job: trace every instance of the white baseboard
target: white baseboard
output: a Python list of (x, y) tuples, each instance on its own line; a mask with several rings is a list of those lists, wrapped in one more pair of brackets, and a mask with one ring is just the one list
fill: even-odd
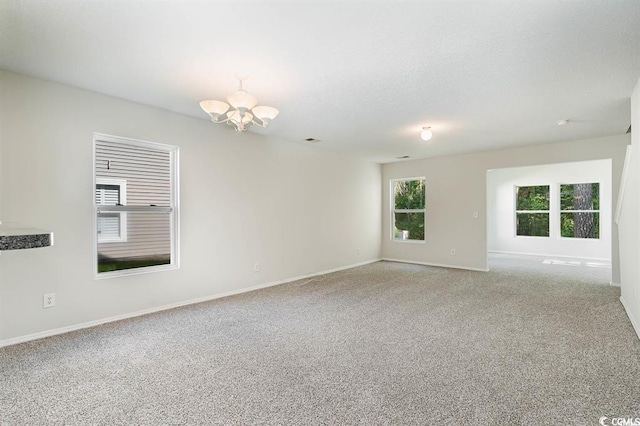
[(483, 272), (488, 272), (490, 269), (475, 268), (456, 265), (441, 264), (435, 263), (414, 261), (397, 259), (385, 258), (380, 259), (386, 261), (403, 263), (416, 264), (428, 266), (441, 267), (446, 268), (467, 270)]
[(383, 260), (378, 258), (354, 264), (317, 272), (265, 283), (250, 287), (188, 300), (133, 312), (73, 325), (3, 340), (0, 340), (0, 348), (43, 338), (62, 334), (122, 320), (176, 308), (226, 297), (262, 289), (295, 281), (353, 268), (376, 262)]
[(617, 287), (621, 287), (621, 283), (611, 281), (610, 284), (610, 286)]
[(536, 253), (520, 252), (502, 251), (490, 250), (487, 252), (496, 254), (519, 255), (530, 256), (547, 257), (551, 257), (582, 260), (588, 261), (592, 261), (611, 262), (611, 259), (603, 258), (596, 258), (572, 256), (552, 254)]
[(640, 339), (640, 322), (639, 322), (635, 319), (631, 313), (631, 312), (624, 300), (622, 296), (620, 298), (620, 302), (621, 302), (630, 321), (639, 339)]

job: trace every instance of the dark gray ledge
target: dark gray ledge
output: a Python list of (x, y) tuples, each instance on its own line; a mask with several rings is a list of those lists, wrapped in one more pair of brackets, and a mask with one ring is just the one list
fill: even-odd
[(16, 223), (0, 223), (0, 251), (9, 250), (16, 250), (34, 248), (47, 247), (53, 245), (53, 233), (40, 229), (26, 226)]

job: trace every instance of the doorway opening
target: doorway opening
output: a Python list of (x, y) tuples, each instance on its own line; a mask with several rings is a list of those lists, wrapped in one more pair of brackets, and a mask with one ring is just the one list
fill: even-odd
[(537, 264), (541, 271), (550, 270), (587, 268), (583, 271), (597, 270), (600, 277), (606, 270), (606, 280), (611, 284), (612, 238), (612, 159), (597, 160), (488, 170), (487, 175), (487, 242), (489, 267), (500, 261), (500, 256), (509, 256), (517, 261), (519, 255), (523, 262), (532, 265)]

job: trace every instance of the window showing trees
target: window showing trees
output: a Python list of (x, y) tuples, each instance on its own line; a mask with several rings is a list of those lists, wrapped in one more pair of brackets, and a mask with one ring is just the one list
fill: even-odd
[(564, 184), (560, 185), (560, 218), (561, 236), (571, 238), (584, 238), (597, 239), (600, 237), (599, 226), (599, 216), (600, 204), (599, 183), (581, 183), (579, 184)]
[(548, 237), (549, 233), (550, 187), (547, 185), (539, 186), (521, 186), (516, 187), (516, 235), (523, 236)]
[(425, 237), (425, 201), (426, 197), (425, 188), (426, 182), (424, 178), (412, 178), (392, 181), (392, 190), (393, 198), (392, 202), (393, 214), (393, 239), (403, 241), (424, 241)]
[(177, 206), (178, 195), (177, 174), (178, 147), (95, 134), (94, 139), (95, 165), (95, 220), (96, 226), (95, 255), (95, 275), (101, 277), (151, 270), (177, 268), (177, 241), (178, 229)]

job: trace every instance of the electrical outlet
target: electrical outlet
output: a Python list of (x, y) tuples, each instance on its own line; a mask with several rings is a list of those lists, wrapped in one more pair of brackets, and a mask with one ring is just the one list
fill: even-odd
[(456, 249), (452, 249), (451, 248), (450, 253), (452, 256), (456, 255)]
[(473, 217), (474, 219), (478, 219), (479, 215), (479, 213), (477, 212), (473, 212)]
[(258, 272), (260, 269), (260, 265), (259, 263), (255, 263), (254, 266), (254, 272)]
[(359, 255), (361, 254), (361, 250), (359, 246), (357, 249), (356, 247), (356, 254)]
[(55, 297), (55, 293), (51, 293), (49, 294), (44, 294), (43, 297), (43, 308), (50, 308), (55, 306), (56, 302)]

